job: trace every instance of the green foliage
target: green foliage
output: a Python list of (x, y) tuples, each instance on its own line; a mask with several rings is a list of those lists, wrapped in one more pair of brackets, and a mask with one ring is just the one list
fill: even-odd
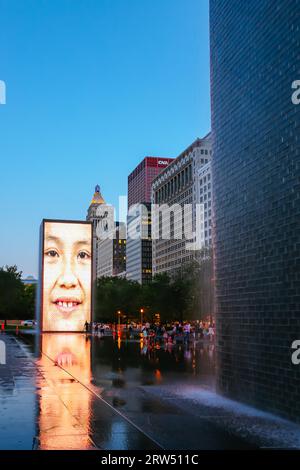
[(27, 284), (29, 285), (24, 285), (24, 306), (27, 313), (26, 319), (34, 319), (35, 317), (35, 312), (36, 292), (36, 285), (32, 284)]
[(123, 318), (125, 314), (128, 318), (137, 316), (140, 308), (140, 300), (141, 286), (136, 282), (129, 281), (125, 279), (113, 277), (103, 277), (97, 280), (95, 290), (95, 320), (98, 321), (118, 322), (118, 316), (117, 312), (121, 311)]
[(204, 249), (199, 255), (198, 259), (182, 269), (172, 279), (165, 273), (156, 275), (150, 283), (142, 285), (129, 280), (112, 277), (104, 277), (97, 280), (95, 291), (95, 317), (96, 321), (118, 322), (118, 311), (121, 311), (122, 320), (140, 320), (141, 316), (140, 309), (143, 308), (143, 320), (153, 321), (156, 314), (160, 314), (161, 321), (204, 319), (207, 316), (212, 314), (213, 305), (212, 278), (212, 258), (210, 250)]
[(0, 268), (0, 319), (30, 319), (34, 318), (35, 300), (35, 286), (24, 285), (21, 280), (22, 272), (18, 271), (17, 266), (6, 266)]
[[(150, 283), (142, 285), (138, 283), (121, 278), (111, 277), (104, 277), (97, 280), (95, 287), (95, 321), (118, 322), (118, 311), (121, 312), (122, 321), (133, 320), (140, 320), (141, 316), (140, 309), (143, 308), (143, 319), (152, 322), (158, 313), (162, 321), (203, 319), (213, 312), (213, 287), (212, 283), (213, 275), (211, 250), (204, 249), (200, 254), (197, 260), (182, 269), (172, 278), (165, 274), (156, 275)], [(21, 280), (22, 273), (18, 271), (17, 266), (5, 266), (0, 269), (0, 319), (34, 319), (36, 285), (24, 285)]]

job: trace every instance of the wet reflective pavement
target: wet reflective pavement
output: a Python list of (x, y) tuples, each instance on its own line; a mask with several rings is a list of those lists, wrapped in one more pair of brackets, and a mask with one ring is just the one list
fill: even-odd
[(164, 386), (176, 391), (179, 387), (198, 387), (214, 391), (214, 344), (200, 342), (186, 347), (182, 345), (150, 347), (137, 340), (114, 340), (110, 337), (101, 338), (68, 333), (58, 334), (29, 335), (17, 338), (7, 334), (1, 334), (0, 339), (6, 341), (7, 365), (0, 365), (0, 449), (7, 449), (146, 449), (221, 449), (254, 447), (244, 440), (213, 424), (204, 416), (197, 415), (193, 406), (189, 409), (178, 406), (177, 400), (169, 395), (166, 400), (160, 392)]
[(37, 394), (36, 373), (36, 367), (28, 358), (26, 354), (18, 345), (13, 337), (1, 334), (0, 340), (5, 341), (6, 349), (6, 365), (0, 364), (0, 449), (31, 449), (33, 445), (33, 440), (36, 434), (36, 398)]

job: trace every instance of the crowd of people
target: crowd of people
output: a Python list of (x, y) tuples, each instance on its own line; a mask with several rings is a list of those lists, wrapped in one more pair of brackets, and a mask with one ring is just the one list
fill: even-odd
[(162, 340), (166, 342), (179, 342), (188, 343), (192, 341), (203, 339), (214, 340), (215, 332), (215, 327), (213, 323), (195, 322), (175, 322), (171, 324), (158, 324), (152, 325), (148, 323), (143, 324), (141, 329), (144, 340)]
[(190, 341), (205, 340), (214, 341), (215, 335), (215, 324), (212, 322), (206, 322), (198, 321), (196, 322), (177, 322), (162, 324), (146, 322), (142, 324), (133, 323), (122, 325), (99, 323), (94, 322), (85, 324), (85, 331), (101, 337), (107, 334), (116, 334), (118, 331), (133, 339), (136, 335), (141, 336), (144, 341), (149, 342), (156, 341), (170, 343), (176, 342), (189, 343)]
[(112, 325), (108, 325), (104, 323), (92, 322), (90, 322), (90, 323), (86, 321), (84, 327), (84, 329), (86, 333), (90, 333), (102, 336), (104, 336), (106, 330), (113, 330)]

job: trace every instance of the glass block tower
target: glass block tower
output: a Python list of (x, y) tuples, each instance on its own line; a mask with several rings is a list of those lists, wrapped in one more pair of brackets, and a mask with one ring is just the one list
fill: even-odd
[(300, 0), (210, 0), (211, 86), (213, 154), (212, 171), (214, 194), (214, 237), (218, 375), (219, 389), (225, 394), (300, 421), (300, 366), (291, 364), (292, 342), (300, 337), (300, 106), (292, 103), (292, 82), (300, 78)]

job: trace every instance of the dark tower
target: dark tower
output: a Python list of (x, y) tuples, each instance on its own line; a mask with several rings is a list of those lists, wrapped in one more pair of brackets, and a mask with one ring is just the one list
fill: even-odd
[(300, 366), (293, 365), (291, 345), (295, 339), (300, 339), (300, 106), (292, 103), (292, 82), (300, 78), (300, 0), (210, 0), (211, 85), (213, 156), (212, 170), (214, 193), (214, 227), (218, 376), (218, 383), (221, 391), (235, 398), (251, 403), (300, 421)]

